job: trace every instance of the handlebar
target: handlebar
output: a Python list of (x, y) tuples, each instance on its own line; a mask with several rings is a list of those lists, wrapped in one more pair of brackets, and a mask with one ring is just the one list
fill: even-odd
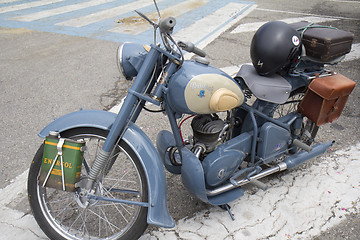
[[(168, 40), (174, 44), (177, 48), (181, 47), (184, 51), (191, 52), (201, 57), (205, 57), (206, 53), (202, 50), (196, 47), (193, 43), (187, 42), (183, 42), (179, 41), (178, 44), (172, 39), (171, 35), (176, 24), (176, 19), (173, 17), (168, 17), (158, 21), (160, 22), (156, 23), (151, 20), (145, 15), (138, 11), (134, 11), (137, 13), (151, 24), (154, 28), (154, 35), (156, 31), (156, 28), (159, 28), (163, 42), (167, 50), (172, 51), (170, 50), (174, 50), (170, 45)], [(154, 41), (156, 44), (156, 34), (154, 37)], [(183, 56), (180, 49), (177, 50), (179, 50), (183, 60)], [(160, 18), (160, 13), (159, 16)]]
[[(174, 27), (176, 24), (176, 19), (173, 17), (167, 17), (167, 18), (160, 20), (159, 25), (160, 32), (168, 34), (172, 34)], [(196, 47), (193, 43), (187, 42), (183, 42), (179, 41), (178, 44), (183, 50), (194, 53), (202, 57), (206, 57), (206, 53), (202, 50)]]
[(206, 55), (206, 53), (202, 50), (201, 49), (196, 47), (193, 43), (188, 42), (184, 42), (180, 41), (178, 43), (179, 47), (180, 47), (184, 50), (188, 52), (190, 52), (195, 53), (195, 54), (200, 56), (201, 57), (205, 57)]

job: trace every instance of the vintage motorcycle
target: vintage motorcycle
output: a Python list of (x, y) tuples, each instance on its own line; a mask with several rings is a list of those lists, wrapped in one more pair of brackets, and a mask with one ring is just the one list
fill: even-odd
[[(231, 213), (228, 203), (241, 197), (244, 193), (242, 186), (250, 183), (264, 190), (268, 187), (258, 179), (296, 166), (325, 152), (334, 142), (312, 144), (319, 126), (338, 118), (354, 85), (352, 81), (341, 75), (326, 69), (325, 65), (338, 63), (351, 49), (352, 34), (336, 29), (316, 26), (303, 22), (292, 25), (277, 21), (270, 22), (259, 28), (252, 41), (250, 51), (253, 65), (243, 65), (235, 78), (210, 65), (203, 51), (190, 43), (176, 42), (171, 35), (177, 21), (172, 16), (161, 20), (159, 10), (159, 20), (155, 22), (138, 12), (145, 19), (160, 33), (162, 44), (153, 44), (149, 46), (133, 43), (123, 43), (117, 51), (117, 62), (119, 69), (128, 80), (135, 79), (118, 114), (97, 110), (83, 110), (66, 115), (52, 122), (38, 134), (44, 139), (31, 164), (28, 180), (28, 195), (33, 214), (41, 229), (52, 239), (135, 239), (141, 236), (149, 224), (167, 228), (173, 228), (175, 223), (169, 213), (167, 205), (165, 167), (170, 173), (181, 174), (182, 183), (191, 194), (206, 203), (221, 207)], [(144, 104), (149, 101), (168, 117), (172, 132), (163, 129), (158, 135), (155, 148), (152, 142), (135, 123), (142, 110), (154, 111)], [(338, 36), (344, 33), (350, 39), (345, 47), (330, 54), (319, 52), (319, 46), (313, 46), (315, 40), (321, 42), (321, 34), (328, 31)], [(189, 130), (193, 135), (185, 139), (180, 131), (184, 121), (192, 118)], [(192, 60), (185, 60), (183, 51), (196, 54)], [(308, 39), (314, 29), (316, 33), (308, 43)]]

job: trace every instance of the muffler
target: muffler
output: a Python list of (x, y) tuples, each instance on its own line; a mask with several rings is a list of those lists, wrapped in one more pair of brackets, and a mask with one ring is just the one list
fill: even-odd
[(302, 151), (290, 157), (289, 157), (284, 161), (287, 167), (287, 169), (291, 169), (303, 163), (308, 160), (324, 153), (329, 147), (333, 145), (334, 141), (329, 142), (324, 144), (320, 143), (314, 146), (310, 152), (304, 151)]
[(332, 141), (324, 144), (320, 143), (314, 146), (310, 152), (304, 151), (295, 154), (290, 157), (286, 158), (285, 160), (274, 167), (265, 170), (253, 176), (248, 179), (243, 179), (239, 180), (234, 184), (229, 183), (221, 186), (212, 190), (208, 190), (207, 193), (208, 196), (214, 196), (228, 191), (237, 187), (239, 187), (252, 182), (252, 181), (260, 179), (270, 175), (277, 172), (283, 171), (287, 169), (291, 169), (311, 159), (324, 153), (329, 147), (333, 145), (334, 141)]

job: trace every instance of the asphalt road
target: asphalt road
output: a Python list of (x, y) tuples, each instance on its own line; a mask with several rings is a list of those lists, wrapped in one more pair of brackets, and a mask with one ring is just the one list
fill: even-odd
[[(0, 101), (0, 124), (1, 128), (0, 135), (0, 190), (14, 182), (15, 177), (27, 170), (32, 158), (41, 142), (36, 134), (53, 119), (79, 109), (109, 109), (121, 100), (129, 83), (124, 80), (119, 73), (115, 62), (116, 48), (123, 39), (117, 42), (55, 33), (31, 30), (24, 28), (8, 28), (0, 27), (0, 84), (2, 91)], [(253, 31), (231, 33), (241, 24), (291, 18), (314, 16), (337, 19), (330, 22), (331, 25), (354, 33), (354, 44), (360, 43), (360, 1), (332, 1), (310, 0), (291, 2), (283, 0), (258, 0), (256, 8), (204, 48), (212, 65), (222, 68), (234, 66), (250, 62), (249, 49)], [(335, 140), (334, 150), (344, 149), (359, 142), (360, 132), (360, 94), (357, 86), (350, 98), (341, 118), (337, 121), (322, 127), (319, 133), (318, 141)], [(194, 199), (180, 186), (178, 177), (168, 176), (169, 204), (171, 215), (177, 220), (191, 217), (198, 212), (212, 208)], [(348, 215), (338, 226), (325, 231), (315, 239), (356, 239), (360, 234), (359, 212)], [(359, 58), (330, 67), (360, 84), (360, 69)], [(25, 214), (30, 213), (26, 198), (23, 197), (7, 206)], [(159, 130), (157, 124), (142, 119), (140, 123), (143, 129), (153, 135)], [(317, 164), (316, 160), (305, 164), (308, 168)], [(155, 229), (149, 228), (149, 232)]]

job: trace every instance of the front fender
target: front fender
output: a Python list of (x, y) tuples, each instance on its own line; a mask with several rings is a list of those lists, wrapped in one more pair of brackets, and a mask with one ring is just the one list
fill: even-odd
[[(143, 167), (147, 179), (149, 199), (149, 204), (147, 222), (150, 224), (168, 228), (174, 227), (175, 223), (170, 215), (167, 207), (166, 184), (166, 180), (165, 173), (160, 156), (151, 141), (142, 130), (133, 123), (130, 123), (128, 128), (124, 134), (123, 139), (133, 150), (139, 159)], [(117, 115), (109, 112), (97, 110), (82, 110), (80, 111), (71, 113), (61, 117), (51, 123), (42, 130), (38, 135), (44, 138), (49, 134), (49, 131), (54, 131), (63, 132), (72, 129), (82, 127), (87, 127), (96, 128), (109, 131)]]
[(87, 127), (96, 128), (104, 130), (110, 130), (111, 127), (117, 115), (113, 113), (99, 110), (81, 110), (79, 111), (70, 113), (61, 117), (56, 119), (44, 128), (38, 135), (42, 138), (48, 136), (50, 131), (54, 131), (63, 132), (72, 129), (82, 127)]

